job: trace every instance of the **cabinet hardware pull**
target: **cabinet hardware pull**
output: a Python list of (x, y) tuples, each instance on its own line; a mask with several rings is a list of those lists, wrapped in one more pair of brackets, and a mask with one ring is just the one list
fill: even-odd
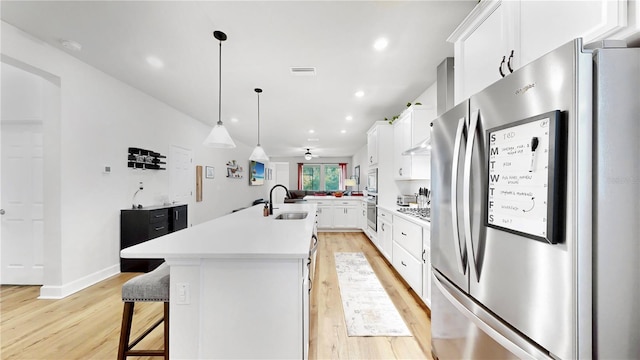
[(513, 58), (514, 54), (514, 50), (511, 50), (511, 52), (507, 62), (507, 66), (510, 73), (513, 73), (513, 69), (511, 65), (511, 62)]
[(426, 260), (424, 256), (426, 252), (425, 248), (424, 250), (423, 248), (422, 257), (423, 263), (427, 264), (426, 263)]
[(158, 218), (166, 216), (163, 214), (158, 214), (160, 215), (154, 215), (155, 218)]
[(163, 226), (155, 228), (155, 231), (157, 231), (161, 230), (165, 228), (166, 227)]
[(384, 226), (386, 224), (382, 223), (381, 226), (382, 231), (385, 231)]
[(406, 267), (407, 265), (403, 262), (405, 261), (401, 261), (401, 264)]
[(407, 234), (403, 232), (401, 232), (402, 235), (407, 236)]
[(504, 78), (506, 76), (503, 71), (503, 66), (506, 60), (506, 56), (503, 56), (503, 58), (500, 64), (499, 68), (499, 72), (501, 76), (502, 77)]

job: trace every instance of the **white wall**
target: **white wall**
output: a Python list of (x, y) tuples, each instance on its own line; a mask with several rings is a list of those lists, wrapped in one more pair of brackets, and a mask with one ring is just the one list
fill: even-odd
[(367, 184), (367, 174), (369, 169), (368, 160), (368, 149), (366, 143), (357, 153), (353, 155), (351, 163), (352, 164), (351, 169), (353, 170), (356, 166), (360, 165), (360, 172), (359, 176), (360, 178), (360, 182), (358, 186), (354, 190), (364, 191)]
[[(195, 203), (193, 197), (189, 204), (189, 222), (194, 225), (225, 214), (236, 208), (247, 206), (256, 198), (262, 198), (267, 190), (264, 186), (249, 186), (246, 176), (239, 180), (226, 178), (226, 161), (235, 160), (248, 171), (248, 157), (253, 147), (237, 142), (237, 149), (225, 150), (206, 148), (201, 145), (210, 127), (37, 39), (2, 21), (2, 59), (21, 64), (24, 69), (34, 68), (59, 79), (59, 123), (45, 129), (45, 209), (45, 243), (54, 254), (47, 253), (45, 261), (45, 285), (42, 290), (43, 297), (63, 297), (119, 271), (119, 225), (120, 209), (128, 208), (139, 181), (143, 181), (146, 187), (136, 199), (144, 205), (157, 204), (163, 196), (170, 194), (167, 171), (141, 171), (127, 168), (127, 147), (139, 147), (167, 154), (171, 144), (194, 150), (194, 173), (196, 164), (216, 167), (216, 179), (203, 179), (203, 202)], [(104, 165), (110, 165), (113, 173), (103, 174)], [(52, 217), (47, 217), (52, 211), (59, 214), (59, 221)]]

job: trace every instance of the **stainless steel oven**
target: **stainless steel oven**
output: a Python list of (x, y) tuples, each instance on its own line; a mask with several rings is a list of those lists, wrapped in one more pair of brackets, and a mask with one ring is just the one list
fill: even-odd
[(377, 232), (377, 195), (373, 195), (369, 194), (367, 197), (367, 226), (375, 232)]

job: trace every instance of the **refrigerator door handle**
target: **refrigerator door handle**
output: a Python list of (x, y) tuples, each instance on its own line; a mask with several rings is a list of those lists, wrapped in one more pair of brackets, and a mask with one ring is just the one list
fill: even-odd
[(456, 132), (454, 144), (453, 155), (451, 170), (451, 211), (452, 227), (454, 247), (458, 252), (456, 260), (460, 273), (466, 274), (465, 257), (466, 250), (461, 243), (460, 235), (458, 230), (459, 226), (457, 203), (458, 195), (458, 170), (460, 158), (460, 153), (465, 122), (466, 119), (464, 117), (459, 120)]
[(432, 273), (432, 282), (437, 289), (433, 289), (443, 295), (446, 300), (483, 332), (507, 350), (516, 356), (520, 359), (554, 359), (546, 353), (542, 351), (535, 345), (527, 340), (496, 318), (490, 313), (479, 306), (465, 294), (463, 294), (440, 275), (437, 270)]
[(473, 246), (472, 236), (471, 211), (471, 173), (473, 149), (476, 135), (476, 130), (480, 116), (479, 110), (473, 113), (470, 120), (470, 124), (468, 130), (465, 157), (464, 162), (463, 185), (463, 211), (466, 247), (468, 252), (468, 263), (470, 268), (470, 272), (474, 272), (478, 283), (480, 275), (476, 263), (476, 255)]

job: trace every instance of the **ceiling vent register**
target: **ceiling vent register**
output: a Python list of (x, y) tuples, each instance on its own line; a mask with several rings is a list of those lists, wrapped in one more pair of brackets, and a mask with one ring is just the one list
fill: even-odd
[(315, 76), (316, 74), (316, 68), (314, 67), (292, 67), (290, 68), (291, 74), (292, 74), (296, 76)]

